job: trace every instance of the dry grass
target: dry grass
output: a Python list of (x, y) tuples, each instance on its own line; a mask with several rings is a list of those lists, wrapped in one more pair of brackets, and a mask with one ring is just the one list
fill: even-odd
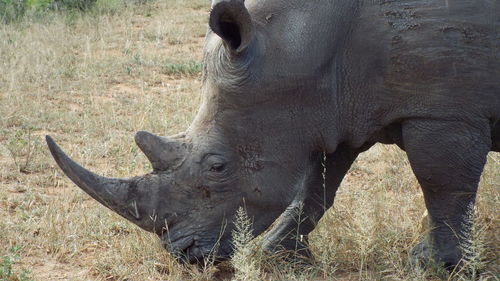
[[(157, 238), (137, 228), (92, 200), (72, 184), (55, 165), (44, 144), (42, 136), (52, 134), (69, 154), (87, 167), (104, 175), (123, 176), (139, 175), (150, 170), (149, 163), (133, 144), (133, 133), (138, 130), (147, 130), (160, 134), (173, 134), (187, 128), (197, 108), (200, 84), (199, 69), (209, 1), (199, 0), (162, 0), (137, 7), (120, 8), (114, 13), (80, 16), (54, 15), (42, 21), (27, 21), (18, 25), (0, 25), (0, 257), (9, 255), (9, 249), (16, 245), (21, 247), (18, 252), (20, 256), (14, 267), (15, 273), (27, 268), (34, 280), (203, 280), (233, 278), (230, 270), (208, 266), (203, 270), (177, 265), (161, 247)], [(354, 165), (341, 187), (335, 205), (319, 224), (310, 239), (318, 262), (308, 267), (284, 264), (263, 255), (255, 255), (260, 278), (271, 280), (425, 280), (439, 278), (432, 271), (416, 272), (407, 269), (407, 252), (422, 234), (420, 223), (424, 208), (421, 193), (403, 152), (394, 147), (379, 145), (362, 155)], [(483, 251), (484, 280), (499, 280), (500, 220), (498, 209), (500, 205), (500, 155), (491, 153), (481, 184), (477, 208), (478, 233)]]

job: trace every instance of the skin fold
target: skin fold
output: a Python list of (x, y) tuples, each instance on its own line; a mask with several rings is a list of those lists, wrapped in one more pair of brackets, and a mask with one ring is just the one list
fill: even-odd
[(307, 246), (307, 236), (328, 208), (332, 206), (336, 190), (357, 155), (377, 143), (396, 144), (407, 153), (412, 168), (422, 188), (430, 221), (429, 236), (412, 250), (412, 263), (419, 264), (433, 259), (449, 269), (458, 265), (462, 257), (459, 233), (468, 233), (463, 224), (467, 211), (474, 202), (480, 176), (489, 151), (500, 151), (500, 4), (496, 1), (479, 0), (365, 1), (340, 0), (334, 1), (271, 0), (267, 1), (213, 0), (204, 48), (202, 100), (198, 113), (186, 132), (173, 137), (159, 137), (146, 132), (138, 132), (134, 140), (151, 162), (154, 170), (150, 174), (128, 179), (110, 179), (93, 174), (69, 159), (49, 136), (47, 142), (54, 158), (66, 175), (93, 198), (142, 228), (158, 234), (168, 250), (186, 258), (190, 262), (199, 262), (210, 256), (220, 260), (230, 257), (232, 252), (230, 235), (236, 211), (242, 205), (253, 220), (254, 235), (260, 234), (276, 221), (263, 240), (263, 246), (271, 251), (296, 250), (300, 255), (311, 256)]

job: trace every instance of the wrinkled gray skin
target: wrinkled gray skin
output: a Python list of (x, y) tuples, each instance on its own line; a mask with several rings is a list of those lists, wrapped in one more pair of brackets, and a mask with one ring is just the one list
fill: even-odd
[[(184, 254), (190, 262), (200, 261), (211, 254), (222, 259), (230, 256), (232, 222), (237, 208), (242, 205), (253, 219), (255, 235), (261, 233), (279, 218), (264, 240), (264, 247), (271, 250), (290, 249), (308, 255), (305, 238), (332, 203), (337, 187), (357, 155), (376, 143), (396, 144), (407, 153), (412, 168), (422, 187), (432, 229), (427, 238), (412, 250), (413, 262), (433, 259), (448, 267), (459, 264), (462, 255), (459, 249), (460, 234), (469, 231), (462, 226), (467, 208), (474, 203), (479, 179), (489, 151), (500, 151), (500, 2), (487, 0), (437, 0), (423, 1), (283, 0), (255, 1), (213, 1), (204, 51), (202, 103), (195, 119), (185, 134), (164, 139), (142, 131), (136, 135), (136, 142), (153, 164), (154, 171), (148, 175), (127, 179), (108, 179), (91, 173), (69, 159), (48, 136), (48, 143), (54, 157), (66, 175), (95, 199), (145, 230), (157, 233), (170, 251)], [(322, 186), (322, 153), (326, 153), (326, 190)]]

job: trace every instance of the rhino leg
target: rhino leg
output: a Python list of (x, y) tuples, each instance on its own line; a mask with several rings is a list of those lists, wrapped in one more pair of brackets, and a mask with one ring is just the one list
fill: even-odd
[(307, 236), (314, 228), (325, 212), (332, 206), (337, 189), (348, 170), (360, 151), (352, 150), (345, 147), (340, 147), (333, 153), (326, 155), (326, 161), (323, 161), (323, 153), (319, 153), (315, 156), (317, 159), (314, 169), (307, 181), (305, 190), (303, 194), (298, 196), (280, 217), (274, 225), (265, 235), (263, 241), (263, 248), (273, 252), (282, 251), (292, 252), (296, 257), (296, 255), (308, 258), (312, 257), (307, 245)]
[(412, 168), (422, 188), (426, 205), (429, 215), (429, 232), (426, 238), (412, 250), (410, 259), (411, 265), (424, 266), (431, 260), (450, 270), (461, 263), (463, 256), (460, 248), (468, 242), (464, 239), (470, 232), (470, 225), (467, 221), (474, 203), (479, 181), (491, 146), (490, 129), (487, 122), (482, 123), (481, 121), (471, 124), (463, 122), (424, 120), (423, 119), (407, 121), (403, 124), (403, 144), (408, 156)]

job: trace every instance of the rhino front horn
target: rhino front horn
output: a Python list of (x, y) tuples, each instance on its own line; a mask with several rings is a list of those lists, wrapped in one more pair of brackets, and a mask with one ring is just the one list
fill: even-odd
[(157, 206), (151, 205), (152, 197), (157, 197), (159, 187), (162, 186), (161, 180), (157, 177), (153, 175), (141, 176), (128, 179), (109, 178), (100, 176), (87, 170), (68, 157), (54, 141), (50, 136), (46, 136), (46, 141), (51, 152), (56, 162), (66, 175), (79, 187), (93, 198), (105, 206), (147, 231), (154, 232), (158, 230), (155, 220), (150, 219), (150, 216), (158, 210)]
[(46, 136), (46, 141), (52, 155), (56, 162), (66, 175), (78, 186), (93, 198), (105, 206), (118, 213), (128, 219), (130, 219), (126, 212), (124, 203), (129, 194), (129, 190), (131, 185), (132, 179), (122, 179), (102, 177), (87, 170), (68, 157), (55, 142), (50, 136)]
[(157, 136), (148, 132), (140, 131), (135, 134), (135, 142), (147, 157), (150, 161), (154, 170), (166, 170), (175, 166), (181, 163), (185, 156), (186, 150), (185, 144), (181, 142), (164, 137)]

